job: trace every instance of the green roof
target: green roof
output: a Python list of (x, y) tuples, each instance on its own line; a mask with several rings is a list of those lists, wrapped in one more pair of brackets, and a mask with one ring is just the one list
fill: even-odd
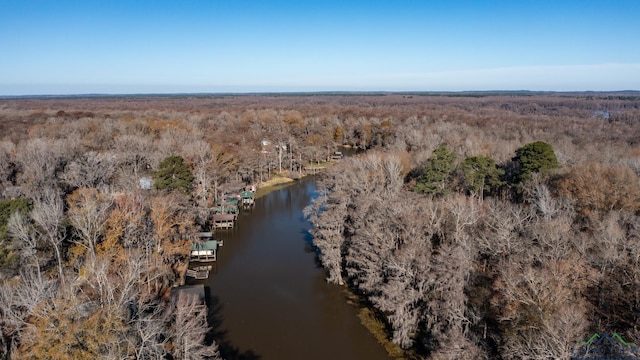
[(215, 208), (215, 212), (221, 214), (235, 214), (239, 212), (239, 207), (236, 205), (227, 205), (225, 206), (219, 206)]
[[(227, 205), (236, 205), (239, 203), (239, 199), (235, 197), (228, 197), (230, 198), (226, 198), (224, 204)], [(223, 204), (221, 200), (219, 200), (215, 203), (219, 206)]]
[(250, 191), (245, 191), (241, 193), (241, 197), (244, 198), (252, 198), (254, 197), (254, 193)]
[(210, 241), (200, 242), (194, 242), (192, 245), (191, 250), (214, 250), (218, 248), (217, 240), (208, 240)]

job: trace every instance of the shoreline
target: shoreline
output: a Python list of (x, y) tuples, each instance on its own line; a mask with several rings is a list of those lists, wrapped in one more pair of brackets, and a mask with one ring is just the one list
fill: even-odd
[(333, 164), (326, 165), (316, 168), (316, 172), (306, 172), (302, 174), (294, 173), (296, 175), (295, 178), (282, 175), (275, 175), (270, 179), (257, 184), (256, 189), (255, 196), (255, 200), (266, 195), (273, 191), (278, 190), (294, 183), (300, 180), (309, 176), (313, 176), (319, 174), (318, 170), (322, 169), (323, 170), (334, 164)]
[[(403, 349), (389, 339), (384, 323), (378, 318), (373, 308), (369, 307), (365, 304), (366, 300), (348, 287), (343, 287), (342, 291), (345, 297), (345, 301), (356, 309), (360, 324), (365, 327), (370, 334), (375, 338), (378, 343), (382, 345), (389, 357), (396, 360), (404, 360), (417, 358), (414, 353)], [(302, 179), (317, 174), (311, 173), (306, 173), (293, 178), (281, 175), (275, 175), (270, 179), (258, 184), (255, 194), (255, 199), (265, 196), (272, 192), (283, 188), (293, 184)], [(329, 167), (325, 165), (323, 168)]]
[(376, 310), (366, 305), (366, 300), (363, 296), (359, 295), (347, 286), (342, 290), (346, 301), (357, 310), (357, 315), (361, 323), (367, 330), (385, 350), (391, 359), (400, 360), (418, 359), (414, 352), (410, 350), (405, 350), (391, 341), (387, 332), (386, 327), (383, 321), (379, 319)]
[[(346, 285), (342, 290), (348, 304), (355, 308), (360, 322), (367, 330), (385, 350), (390, 358), (397, 360), (404, 360), (417, 358), (416, 354), (410, 350), (405, 350), (390, 340), (384, 324), (378, 317), (374, 309), (366, 305), (366, 299), (355, 292)], [(269, 180), (262, 183), (257, 186), (256, 199), (295, 183), (299, 180), (315, 174), (306, 173), (294, 179), (284, 176), (276, 175)]]
[[(255, 200), (266, 195), (273, 191), (277, 190), (293, 183), (297, 181), (297, 179), (295, 179), (279, 175), (276, 175), (270, 179), (261, 183), (257, 185), (255, 196)], [(298, 179), (301, 179), (307, 175), (304, 175)]]

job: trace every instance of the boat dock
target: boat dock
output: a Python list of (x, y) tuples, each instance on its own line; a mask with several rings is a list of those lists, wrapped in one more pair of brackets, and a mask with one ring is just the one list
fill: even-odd
[(237, 218), (237, 215), (233, 214), (226, 214), (218, 213), (213, 215), (213, 228), (216, 229), (230, 229), (234, 227), (236, 218)]
[[(213, 232), (203, 232), (198, 234), (198, 239), (192, 241), (192, 245), (190, 251), (189, 262), (185, 275), (186, 277), (198, 280), (204, 280), (208, 278), (213, 268), (209, 263), (217, 261), (217, 255), (218, 247), (223, 245), (222, 241), (213, 239)], [(211, 231), (218, 230), (233, 229), (238, 218), (240, 209), (240, 205), (245, 209), (252, 207), (255, 203), (255, 186), (247, 186), (241, 192), (236, 195), (227, 195), (216, 202), (216, 206), (212, 208), (213, 212), (211, 227)]]
[(255, 202), (254, 197), (254, 192), (246, 190), (241, 193), (240, 196), (242, 200), (242, 203), (243, 207), (248, 207), (253, 206)]
[(189, 277), (193, 278), (197, 280), (203, 280), (208, 278), (211, 270), (212, 270), (212, 266), (208, 265), (210, 266), (198, 266), (193, 268), (189, 268), (186, 273), (186, 276)]
[(214, 240), (210, 240), (202, 242), (193, 242), (190, 253), (190, 260), (200, 262), (207, 262), (216, 261), (217, 257), (218, 241)]

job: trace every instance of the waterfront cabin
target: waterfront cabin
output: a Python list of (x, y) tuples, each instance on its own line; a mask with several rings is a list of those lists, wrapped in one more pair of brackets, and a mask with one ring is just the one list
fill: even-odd
[(215, 213), (218, 214), (230, 214), (235, 216), (234, 221), (237, 216), (239, 212), (239, 208), (240, 196), (235, 197), (228, 197), (223, 201), (219, 200), (216, 204)]
[(206, 308), (206, 301), (204, 284), (197, 284), (195, 285), (186, 285), (175, 287), (171, 289), (171, 300), (176, 303), (182, 298), (189, 297), (195, 299), (197, 303)]
[(248, 191), (243, 191), (240, 195), (242, 200), (242, 204), (244, 207), (248, 207), (249, 206), (254, 205), (254, 192)]
[(214, 229), (230, 229), (234, 227), (234, 225), (237, 214), (235, 214), (217, 213), (213, 215), (213, 225)]
[(210, 240), (202, 242), (193, 242), (190, 253), (190, 260), (200, 262), (207, 262), (216, 261), (217, 257), (218, 241), (214, 240)]

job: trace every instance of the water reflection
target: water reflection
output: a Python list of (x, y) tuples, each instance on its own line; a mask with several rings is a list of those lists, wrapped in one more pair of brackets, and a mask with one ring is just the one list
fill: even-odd
[(303, 209), (315, 195), (315, 182), (311, 179), (303, 179), (295, 184), (276, 191), (258, 199), (254, 208), (249, 212), (241, 213), (236, 229), (220, 232), (217, 236), (225, 241), (219, 253), (215, 271), (206, 282), (209, 291), (210, 323), (214, 328), (212, 335), (219, 342), (224, 359), (388, 359), (385, 351), (359, 322), (354, 308), (348, 305), (340, 287), (325, 282), (323, 271), (318, 267), (308, 231), (311, 225), (302, 216)]

